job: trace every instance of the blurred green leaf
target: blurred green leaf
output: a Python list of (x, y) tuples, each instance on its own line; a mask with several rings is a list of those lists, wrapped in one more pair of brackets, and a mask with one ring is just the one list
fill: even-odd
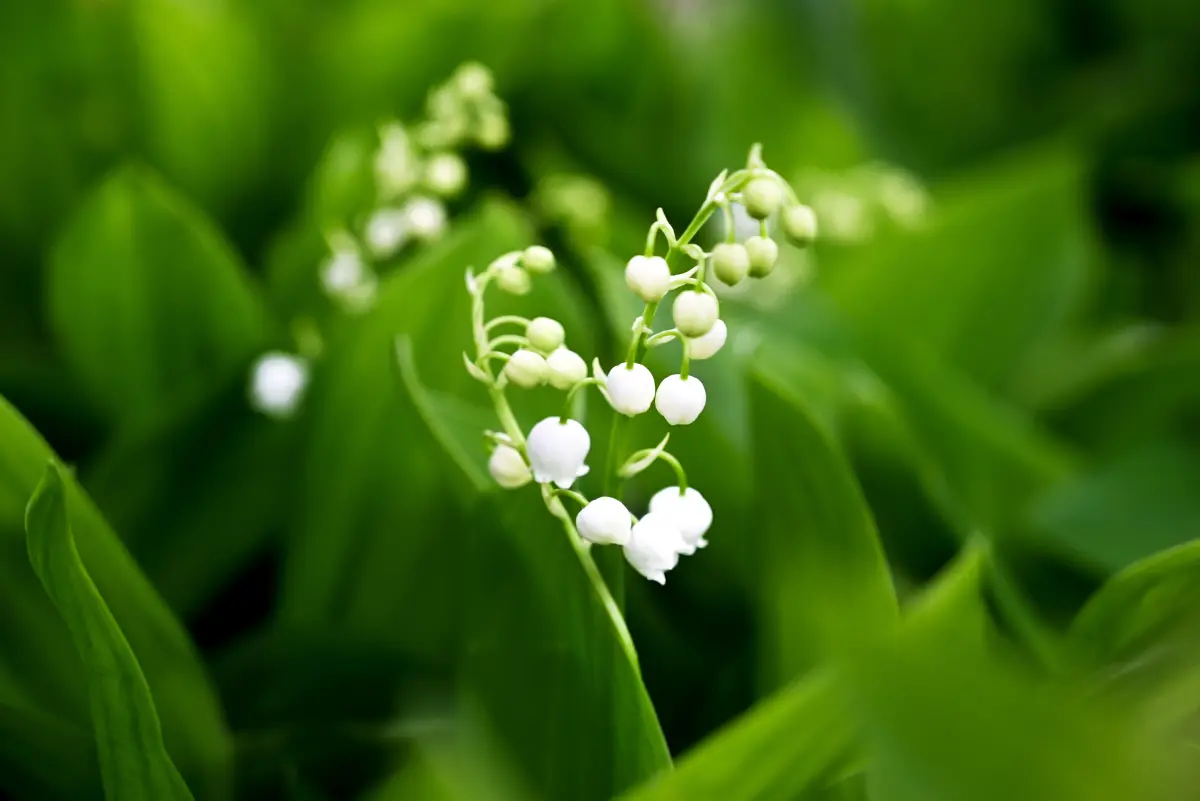
[(825, 656), (862, 639), (869, 639), (888, 630), (897, 619), (897, 605), (888, 567), (871, 515), (850, 467), (808, 409), (804, 401), (770, 370), (758, 368), (751, 379), (750, 402), (754, 441), (754, 477), (761, 542), (760, 568), (765, 636), (770, 646), (774, 679), (798, 676)]
[(65, 356), (92, 396), (112, 420), (144, 419), (164, 407), (183, 404), (244, 366), (263, 342), (265, 322), (261, 305), (239, 259), (217, 230), (199, 212), (150, 173), (129, 166), (111, 175), (84, 203), (60, 236), (51, 256), (48, 281), (50, 318)]
[(1090, 277), (1090, 244), (1081, 160), (1069, 152), (1051, 150), (1008, 160), (949, 184), (935, 195), (933, 209), (920, 230), (881, 236), (821, 273), (834, 300), (859, 329), (878, 339), (900, 338), (940, 357), (989, 388), (1008, 390), (1030, 357), (1046, 341), (1060, 334), (1071, 313), (1077, 311)]
[(828, 671), (816, 671), (782, 690), (686, 754), (676, 769), (622, 797), (628, 801), (752, 801), (788, 801), (811, 798), (836, 776), (836, 771), (843, 766), (854, 743), (858, 728), (846, 702), (842, 688)]
[(150, 689), (133, 652), (80, 559), (75, 547), (68, 516), (66, 492), (58, 467), (51, 462), (29, 503), (26, 520), (30, 561), (41, 582), (68, 627), (88, 677), (92, 719), (106, 798), (162, 801), (194, 798), (168, 756)]
[[(164, 737), (174, 760), (202, 798), (223, 798), (228, 776), (229, 742), (218, 704), (189, 638), (84, 494), (67, 477), (70, 523), (79, 557), (140, 662), (163, 718)], [(69, 721), (84, 722), (87, 716), (87, 683), (68, 632), (29, 565), (24, 532), (24, 508), (52, 454), (40, 437), (4, 400), (0, 400), (0, 575), (7, 590), (0, 596), (5, 613), (0, 615), (0, 639), (7, 644), (0, 657), (23, 688), (23, 696), (13, 702), (27, 703)]]
[(1200, 454), (1180, 443), (1164, 442), (1146, 444), (1068, 482), (1043, 496), (1029, 512), (1029, 524), (1034, 534), (1052, 548), (1064, 550), (1101, 574), (1118, 571), (1160, 550), (1200, 537), (1200, 497), (1195, 492), (1200, 483)]
[(100, 778), (96, 765), (96, 753), (90, 734), (82, 728), (35, 710), (0, 703), (0, 790), (17, 793), (19, 797), (41, 798), (68, 801), (75, 799), (94, 801), (103, 797)]

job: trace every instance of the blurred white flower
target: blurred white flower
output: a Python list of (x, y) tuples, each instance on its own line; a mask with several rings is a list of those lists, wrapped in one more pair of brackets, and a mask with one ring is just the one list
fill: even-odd
[(381, 197), (390, 199), (402, 194), (412, 186), (418, 178), (418, 164), (405, 128), (396, 121), (383, 126), (380, 131), (381, 144), (374, 161), (374, 169), (378, 191)]
[(678, 528), (688, 548), (681, 553), (692, 554), (696, 549), (705, 547), (707, 543), (704, 536), (712, 524), (713, 514), (711, 507), (699, 492), (690, 486), (681, 494), (678, 486), (662, 489), (652, 497), (649, 504), (650, 513), (666, 515)]
[(677, 525), (667, 514), (652, 511), (645, 515), (633, 526), (629, 542), (624, 547), (624, 555), (631, 566), (647, 579), (665, 585), (665, 572), (675, 567), (678, 563), (679, 555), (688, 547)]
[(269, 352), (259, 358), (252, 368), (250, 397), (253, 408), (271, 417), (284, 418), (292, 416), (298, 408), (309, 379), (309, 365), (305, 360), (297, 356), (281, 352)]
[(569, 488), (578, 477), (585, 475), (588, 471), (585, 461), (590, 447), (590, 437), (586, 429), (577, 421), (572, 419), (562, 420), (558, 417), (548, 417), (536, 424), (530, 432), (525, 445), (535, 480), (539, 483), (554, 483), (562, 488)]
[(403, 212), (408, 229), (415, 238), (426, 241), (432, 240), (440, 237), (446, 226), (446, 210), (442, 203), (432, 198), (422, 197), (414, 197), (405, 204)]
[(632, 516), (623, 503), (617, 499), (605, 496), (592, 501), (577, 514), (576, 527), (581, 537), (594, 544), (603, 545), (609, 544), (624, 545), (629, 542), (631, 536)]
[(467, 170), (466, 165), (462, 158), (453, 152), (442, 152), (430, 156), (425, 165), (425, 172), (424, 183), (430, 190), (439, 195), (447, 197), (453, 197), (462, 191), (467, 181)]
[(406, 214), (402, 209), (384, 207), (376, 210), (371, 216), (366, 224), (365, 237), (368, 246), (373, 256), (382, 259), (390, 257), (404, 244), (408, 234)]

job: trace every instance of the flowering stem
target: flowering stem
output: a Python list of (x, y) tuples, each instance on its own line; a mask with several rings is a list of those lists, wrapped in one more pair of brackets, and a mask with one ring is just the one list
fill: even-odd
[(601, 379), (593, 377), (589, 377), (578, 382), (571, 387), (566, 394), (563, 410), (559, 421), (565, 423), (570, 416), (572, 407), (572, 402), (577, 392), (581, 389), (589, 385), (604, 386), (605, 381)]
[(586, 507), (589, 502), (587, 498), (580, 493), (576, 491), (568, 489), (555, 488), (548, 491), (552, 497), (566, 496), (577, 503), (582, 507)]

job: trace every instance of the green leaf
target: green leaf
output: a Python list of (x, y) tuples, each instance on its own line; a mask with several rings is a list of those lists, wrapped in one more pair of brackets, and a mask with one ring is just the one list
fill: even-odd
[(35, 710), (0, 703), (0, 790), (17, 793), (19, 797), (67, 800), (102, 798), (101, 780), (97, 770), (95, 749), (90, 734), (80, 727)]
[(48, 281), (50, 319), (64, 355), (92, 397), (110, 419), (119, 421), (149, 417), (158, 409), (184, 403), (239, 371), (262, 344), (265, 330), (263, 309), (237, 255), (208, 220), (148, 171), (127, 167), (112, 174), (81, 206), (59, 238), (51, 254)]
[[(73, 479), (64, 476), (69, 502), (70, 523), (79, 557), (137, 656), (163, 717), (164, 737), (174, 760), (201, 798), (223, 798), (227, 789), (230, 745), (218, 702), (188, 636)], [(68, 630), (30, 567), (24, 530), (25, 507), (53, 453), (32, 428), (4, 400), (0, 399), (0, 581), (6, 589), (0, 596), (0, 661), (0, 690), (9, 684), (11, 696), (0, 695), (0, 702), (31, 706), (80, 725), (87, 722), (87, 681)]]
[(787, 687), (706, 740), (683, 757), (675, 771), (650, 782), (623, 797), (627, 801), (790, 801), (810, 798), (832, 780), (847, 761), (857, 735), (857, 726), (841, 687), (828, 671), (817, 671)]
[(51, 462), (29, 503), (26, 520), (30, 563), (70, 631), (88, 677), (91, 712), (106, 797), (110, 799), (160, 801), (193, 798), (168, 755), (150, 689), (129, 644), (84, 567), (76, 549), (68, 517), (66, 493), (58, 467)]
[(875, 525), (850, 466), (800, 398), (771, 371), (759, 369), (751, 379), (750, 402), (753, 431), (757, 520), (752, 524), (761, 530), (762, 609), (764, 633), (771, 650), (772, 667), (783, 680), (800, 674), (825, 657), (863, 638), (869, 639), (889, 629), (897, 619), (897, 604), (886, 559), (878, 539)]

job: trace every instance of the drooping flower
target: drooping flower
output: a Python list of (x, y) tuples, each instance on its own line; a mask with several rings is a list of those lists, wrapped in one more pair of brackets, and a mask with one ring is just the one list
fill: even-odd
[(558, 417), (548, 417), (536, 424), (529, 433), (526, 444), (526, 448), (535, 481), (539, 483), (554, 483), (562, 488), (569, 488), (578, 477), (585, 475), (588, 471), (585, 461), (590, 448), (590, 437), (586, 429), (577, 421), (572, 419), (562, 420)]
[(489, 472), (501, 487), (508, 489), (516, 489), (528, 483), (533, 477), (530, 469), (521, 455), (515, 448), (506, 444), (499, 444), (492, 453), (488, 463)]
[(625, 545), (631, 539), (632, 516), (623, 503), (615, 498), (605, 496), (593, 500), (579, 512), (576, 518), (576, 527), (581, 537), (590, 542), (600, 545), (612, 544)]
[(803, 246), (809, 244), (816, 238), (818, 227), (816, 215), (811, 207), (801, 204), (786, 207), (781, 214), (781, 222), (784, 233), (798, 245)]
[(695, 338), (702, 336), (712, 329), (719, 317), (719, 306), (716, 297), (701, 291), (680, 291), (676, 297), (672, 307), (673, 318), (675, 325), (684, 336)]
[(562, 345), (565, 338), (565, 332), (563, 326), (556, 320), (546, 317), (536, 317), (527, 324), (525, 335), (534, 349), (543, 353), (550, 353)]
[(745, 243), (745, 247), (749, 257), (749, 274), (753, 277), (759, 278), (764, 277), (772, 272), (778, 259), (779, 253), (778, 245), (773, 239), (756, 235), (747, 239)]
[(707, 545), (704, 536), (712, 524), (713, 514), (711, 507), (698, 490), (688, 487), (682, 495), (678, 486), (672, 486), (659, 491), (650, 499), (649, 508), (651, 513), (665, 515), (679, 530), (687, 547), (682, 553), (689, 554)]
[(546, 360), (548, 370), (547, 379), (552, 386), (561, 390), (567, 390), (587, 377), (588, 371), (585, 361), (575, 352), (565, 347), (559, 347), (549, 354)]
[(520, 262), (523, 267), (532, 272), (540, 274), (546, 274), (554, 270), (556, 262), (553, 252), (544, 246), (538, 245), (533, 245), (528, 247), (522, 252)]
[(744, 245), (737, 243), (720, 243), (714, 247), (711, 256), (711, 262), (714, 274), (725, 284), (732, 286), (742, 281), (749, 273), (751, 264), (749, 253)]
[(704, 360), (710, 358), (718, 352), (726, 342), (728, 331), (726, 324), (723, 320), (718, 319), (707, 333), (699, 337), (687, 340), (688, 354), (692, 360)]
[(678, 562), (679, 554), (685, 551), (687, 546), (677, 525), (668, 515), (651, 511), (644, 516), (632, 527), (630, 540), (624, 547), (624, 554), (631, 566), (646, 578), (665, 585), (665, 572), (675, 567)]
[(511, 382), (523, 388), (533, 388), (544, 382), (547, 376), (547, 365), (545, 359), (537, 353), (524, 347), (514, 352), (505, 365), (503, 373)]
[(606, 379), (606, 385), (611, 404), (616, 411), (629, 416), (635, 416), (648, 410), (653, 402), (655, 392), (654, 377), (646, 366), (636, 363), (631, 366), (621, 362), (610, 370)]
[(436, 239), (441, 236), (446, 226), (446, 211), (442, 203), (432, 198), (424, 197), (414, 197), (405, 204), (403, 211), (408, 229), (415, 238), (426, 241)]
[(628, 261), (625, 271), (625, 277), (628, 287), (644, 301), (648, 303), (660, 301), (670, 289), (671, 271), (665, 259), (661, 257), (636, 255)]
[(373, 255), (377, 258), (387, 258), (394, 254), (404, 243), (408, 235), (407, 216), (402, 209), (384, 207), (373, 212), (366, 225), (365, 232), (365, 239)]
[(672, 375), (663, 379), (658, 388), (655, 398), (655, 407), (670, 425), (688, 425), (695, 421), (704, 408), (706, 401), (706, 391), (701, 381), (693, 375), (685, 378), (679, 375)]

